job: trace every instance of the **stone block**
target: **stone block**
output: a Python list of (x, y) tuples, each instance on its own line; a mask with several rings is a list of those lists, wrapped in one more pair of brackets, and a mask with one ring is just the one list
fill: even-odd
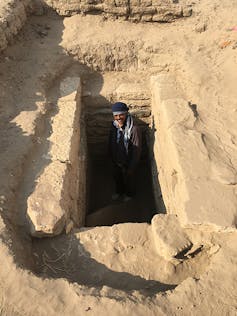
[(192, 247), (192, 243), (184, 231), (181, 227), (177, 215), (172, 215), (158, 214), (153, 217), (152, 222), (152, 227), (153, 239), (155, 243), (156, 249), (158, 254), (167, 259), (171, 259), (171, 258), (176, 256), (181, 253), (186, 251)]
[(38, 237), (59, 235), (71, 218), (78, 225), (84, 224), (85, 212), (85, 207), (86, 167), (86, 147), (85, 134), (83, 130), (83, 124), (78, 124), (81, 118), (81, 104), (80, 100), (81, 96), (80, 81), (80, 77), (67, 77), (60, 83), (60, 96), (57, 105), (58, 110), (51, 122), (51, 129), (52, 133), (48, 139), (49, 147), (48, 151), (44, 155), (46, 161), (42, 172), (32, 193), (28, 198), (27, 203), (27, 214), (30, 222), (31, 230), (31, 234)]
[(181, 89), (174, 78), (168, 75), (159, 75), (152, 79), (153, 94), (152, 101), (152, 113), (154, 120), (153, 129), (154, 137), (154, 144), (153, 149), (163, 196), (168, 214), (174, 213), (177, 214), (182, 225), (188, 226), (197, 224), (200, 225), (207, 225), (215, 230), (222, 229), (228, 227), (235, 227), (237, 213), (236, 209), (237, 201), (236, 193), (234, 184), (237, 182), (237, 175), (234, 167), (227, 153), (223, 151), (219, 141), (212, 132), (204, 125), (200, 123), (198, 109), (190, 105), (186, 100), (182, 99)]

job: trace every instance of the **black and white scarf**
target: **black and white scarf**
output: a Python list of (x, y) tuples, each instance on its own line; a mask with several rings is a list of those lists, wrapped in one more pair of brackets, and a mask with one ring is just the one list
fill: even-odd
[(120, 127), (117, 121), (115, 120), (114, 119), (113, 124), (117, 129), (117, 143), (119, 143), (120, 139), (121, 132), (123, 133), (124, 139), (124, 145), (127, 153), (128, 153), (128, 149), (129, 141), (131, 136), (131, 132), (133, 127), (133, 119), (131, 115), (129, 114), (128, 113), (126, 120), (125, 128)]

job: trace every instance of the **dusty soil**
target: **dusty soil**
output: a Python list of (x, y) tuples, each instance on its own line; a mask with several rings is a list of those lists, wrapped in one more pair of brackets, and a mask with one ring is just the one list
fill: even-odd
[[(0, 141), (1, 177), (0, 196), (1, 210), (0, 237), (1, 262), (0, 277), (0, 315), (110, 315), (128, 315), (237, 315), (236, 297), (237, 261), (236, 246), (237, 234), (235, 228), (214, 231), (204, 226), (185, 228), (194, 246), (188, 257), (168, 261), (159, 256), (154, 247), (150, 225), (146, 223), (130, 223), (104, 227), (74, 229), (69, 233), (50, 239), (34, 239), (29, 236), (29, 229), (26, 217), (26, 199), (35, 187), (37, 179), (47, 165), (48, 137), (50, 133), (50, 123), (56, 112), (54, 102), (57, 97), (59, 83), (62, 78), (77, 73), (84, 81), (94, 74), (101, 77), (101, 87), (112, 60), (106, 60), (101, 48), (106, 41), (116, 48), (121, 47), (121, 54), (117, 59), (114, 70), (126, 72), (135, 80), (141, 75), (146, 81), (152, 74), (172, 72), (180, 81), (185, 97), (196, 104), (206, 127), (216, 136), (223, 150), (222, 154), (212, 153), (213, 157), (229, 161), (236, 174), (236, 141), (237, 137), (236, 120), (237, 111), (236, 84), (236, 54), (237, 32), (232, 28), (237, 24), (235, 0), (195, 1), (194, 13), (191, 18), (170, 24), (133, 24), (123, 21), (104, 21), (98, 16), (75, 16), (64, 19), (53, 13), (43, 16), (32, 16), (12, 45), (0, 55), (0, 98), (1, 130)], [(136, 62), (131, 65), (132, 54), (123, 63), (120, 59), (130, 39), (135, 43)]]

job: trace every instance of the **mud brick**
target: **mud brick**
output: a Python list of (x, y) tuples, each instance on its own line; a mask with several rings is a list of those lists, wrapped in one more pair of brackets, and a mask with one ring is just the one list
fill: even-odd
[(140, 6), (141, 2), (140, 0), (131, 0), (130, 3), (130, 7), (133, 7)]
[(115, 6), (118, 7), (124, 7), (128, 6), (128, 0), (115, 0)]
[(148, 14), (152, 14), (156, 13), (156, 8), (152, 7), (144, 7), (140, 6), (142, 7), (135, 7), (131, 9), (131, 14), (141, 14), (139, 15)]
[(141, 6), (152, 6), (152, 0), (140, 0), (141, 2)]
[(167, 4), (167, 5), (170, 4), (168, 1), (158, 0), (152, 0), (152, 5), (155, 6), (161, 6)]
[(128, 13), (128, 8), (126, 7), (104, 7), (104, 12), (117, 15), (121, 16), (129, 14)]
[(146, 15), (142, 15), (141, 20), (143, 22), (151, 22), (152, 20), (153, 15), (145, 14)]

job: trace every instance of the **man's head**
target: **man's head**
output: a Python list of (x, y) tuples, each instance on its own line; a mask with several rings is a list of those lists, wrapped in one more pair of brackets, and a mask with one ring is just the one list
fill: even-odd
[(129, 108), (128, 110), (128, 108), (126, 104), (121, 102), (117, 102), (112, 106), (112, 110), (114, 118), (118, 123), (121, 128), (124, 124), (125, 123)]

